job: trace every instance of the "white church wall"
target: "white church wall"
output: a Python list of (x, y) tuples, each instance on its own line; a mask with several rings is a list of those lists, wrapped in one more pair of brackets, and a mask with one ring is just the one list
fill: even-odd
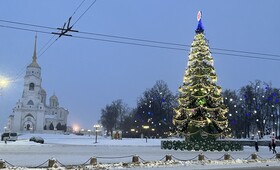
[[(67, 117), (69, 112), (63, 108), (59, 106), (58, 98), (54, 95), (50, 98), (53, 104), (47, 105), (46, 100), (47, 93), (42, 87), (41, 69), (36, 60), (37, 59), (36, 54), (36, 39), (35, 41), (35, 46), (31, 64), (27, 66), (26, 70), (26, 74), (24, 78), (24, 82), (23, 91), (21, 99), (17, 102), (12, 114), (9, 118), (8, 122), (10, 123), (10, 130), (17, 132), (26, 132), (31, 131), (29, 132), (49, 133), (49, 127), (51, 123), (53, 124), (55, 133), (60, 132), (56, 128), (59, 123), (64, 126), (67, 124)], [(47, 130), (43, 130), (45, 125), (47, 126)]]

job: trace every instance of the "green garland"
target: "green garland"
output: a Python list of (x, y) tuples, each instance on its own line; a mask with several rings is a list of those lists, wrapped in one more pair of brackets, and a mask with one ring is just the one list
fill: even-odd
[(197, 141), (184, 141), (177, 140), (173, 141), (161, 141), (161, 149), (167, 149), (172, 150), (170, 149), (179, 150), (198, 151), (222, 151), (243, 151), (243, 144), (242, 146), (239, 142), (233, 141), (205, 141), (207, 140), (201, 141), (203, 140)]

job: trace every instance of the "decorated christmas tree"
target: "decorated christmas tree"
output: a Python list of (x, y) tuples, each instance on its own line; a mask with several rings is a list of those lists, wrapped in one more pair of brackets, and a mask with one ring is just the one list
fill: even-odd
[(229, 135), (228, 121), (225, 115), (227, 112), (227, 107), (223, 103), (223, 99), (221, 95), (222, 88), (216, 84), (217, 80), (217, 77), (213, 63), (213, 59), (208, 44), (208, 42), (205, 38), (204, 33), (204, 29), (201, 18), (201, 14), (200, 10), (197, 17), (198, 21), (198, 25), (196, 30), (196, 34), (192, 43), (188, 59), (188, 65), (184, 75), (183, 84), (179, 89), (178, 106), (175, 110), (176, 114), (173, 119), (173, 122), (176, 127), (176, 133), (185, 136), (187, 140), (195, 141), (204, 140), (215, 140), (217, 137)]

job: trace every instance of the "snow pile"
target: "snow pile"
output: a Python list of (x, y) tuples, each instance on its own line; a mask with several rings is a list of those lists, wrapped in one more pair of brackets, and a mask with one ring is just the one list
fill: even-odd
[[(85, 169), (148, 169), (152, 168), (157, 169), (187, 169), (219, 169), (230, 168), (234, 167), (235, 168), (254, 167), (258, 167), (271, 166), (271, 167), (278, 166), (280, 165), (278, 160), (255, 160), (253, 161), (237, 159), (238, 160), (218, 160), (190, 161), (178, 161), (174, 160), (168, 161), (153, 161), (134, 163), (123, 163), (125, 162), (106, 164), (99, 163), (96, 165), (89, 165), (82, 167)], [(77, 169), (78, 167), (69, 167), (67, 168), (73, 169)]]

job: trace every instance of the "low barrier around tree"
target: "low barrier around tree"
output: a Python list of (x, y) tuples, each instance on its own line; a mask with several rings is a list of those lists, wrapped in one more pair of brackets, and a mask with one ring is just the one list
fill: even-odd
[[(208, 157), (203, 153), (199, 153), (198, 155), (192, 158), (188, 159), (183, 159), (176, 157), (172, 155), (165, 155), (162, 159), (158, 160), (148, 161), (144, 159), (137, 155), (131, 155), (115, 157), (101, 157), (95, 156), (90, 158), (83, 163), (76, 165), (66, 165), (62, 163), (58, 160), (54, 158), (49, 159), (42, 163), (36, 166), (30, 167), (26, 167), (16, 166), (6, 160), (0, 159), (0, 169), (32, 169), (37, 170), (52, 169), (117, 169), (139, 167), (139, 166), (146, 167), (151, 167), (155, 165), (161, 167), (173, 165), (177, 166), (183, 162), (187, 163), (189, 165), (197, 165), (201, 163), (203, 165), (215, 161), (215, 165), (216, 164), (224, 165), (224, 161), (229, 162), (232, 164), (236, 163), (240, 164), (240, 159), (245, 163), (252, 163), (260, 161), (265, 162), (273, 161), (278, 162), (280, 161), (280, 153), (278, 153), (269, 158), (264, 158), (257, 154), (258, 153), (253, 153), (249, 155), (245, 158), (239, 158), (237, 159), (233, 157), (228, 153), (223, 154), (220, 158), (212, 159)], [(118, 163), (102, 163), (98, 161), (104, 159), (116, 159)], [(121, 162), (118, 160), (124, 158), (130, 161), (126, 162)], [(26, 160), (31, 162), (33, 160)]]
[(212, 140), (206, 141), (208, 140), (192, 141), (184, 141), (176, 140), (170, 141), (172, 140), (168, 140), (164, 141), (161, 141), (161, 149), (185, 150), (192, 151), (192, 150), (199, 151), (242, 151), (243, 149), (243, 145), (241, 145), (241, 143), (237, 141), (226, 141)]

